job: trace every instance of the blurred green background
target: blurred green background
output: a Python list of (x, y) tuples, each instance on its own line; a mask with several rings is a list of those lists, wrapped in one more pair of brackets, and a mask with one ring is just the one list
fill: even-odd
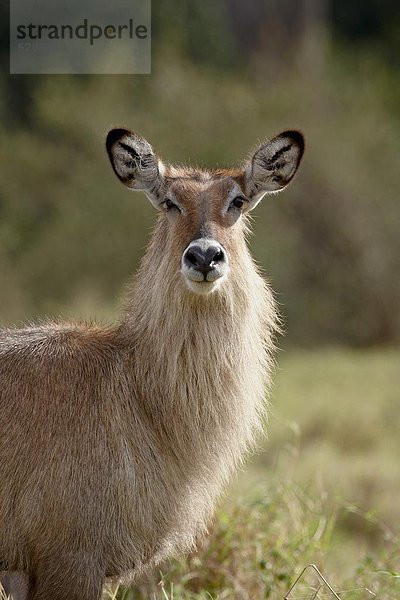
[(151, 76), (8, 76), (7, 17), (2, 18), (2, 74), (0, 84), (0, 238), (1, 324), (8, 324), (46, 314), (68, 313), (85, 317), (96, 312), (108, 317), (115, 315), (116, 299), (141, 256), (155, 215), (145, 198), (126, 192), (114, 178), (104, 153), (104, 135), (114, 125), (128, 126), (149, 139), (166, 161), (185, 162), (209, 166), (237, 164), (259, 140), (289, 127), (300, 128), (306, 135), (307, 150), (300, 174), (292, 187), (278, 197), (265, 198), (255, 214), (253, 252), (271, 279), (287, 323), (286, 343), (301, 345), (342, 343), (357, 346), (397, 342), (400, 336), (399, 304), (400, 296), (400, 205), (398, 201), (400, 169), (396, 168), (400, 154), (400, 11), (395, 0), (268, 0), (206, 0), (192, 2), (154, 0), (153, 5), (153, 71)]
[[(266, 594), (266, 564), (272, 578), (269, 585), (282, 591), (303, 562), (321, 555), (338, 580), (358, 568), (357, 578), (371, 584), (372, 572), (392, 572), (399, 563), (398, 527), (400, 516), (399, 426), (400, 342), (400, 12), (397, 0), (153, 0), (151, 76), (8, 76), (7, 13), (1, 14), (0, 150), (0, 325), (20, 324), (44, 314), (112, 320), (118, 315), (120, 293), (143, 253), (154, 219), (154, 211), (143, 195), (127, 192), (114, 177), (104, 151), (105, 132), (113, 126), (126, 126), (146, 136), (166, 161), (213, 166), (237, 165), (257, 142), (286, 128), (302, 129), (308, 146), (297, 180), (282, 195), (266, 197), (254, 212), (253, 253), (272, 282), (286, 324), (274, 393), (269, 438), (266, 449), (232, 488), (232, 498), (265, 481), (269, 490), (289, 485), (292, 501), (279, 494), (262, 505), (273, 523), (262, 521), (262, 527), (283, 526), (281, 539), (311, 539), (309, 546), (279, 547), (283, 554), (278, 561), (267, 538), (243, 577), (253, 568), (255, 580), (263, 584), (249, 595), (237, 592), (241, 572), (220, 549), (233, 546), (224, 536), (224, 515), (205, 557), (225, 567), (202, 583), (219, 598), (275, 598)], [(186, 577), (179, 598), (201, 597), (199, 579)], [(326, 516), (336, 505), (335, 538), (321, 545), (330, 522)], [(308, 498), (328, 498), (316, 508), (309, 500), (297, 501), (296, 489), (307, 490)], [(400, 593), (381, 589), (381, 598), (400, 598)], [(306, 537), (321, 518), (326, 525)]]

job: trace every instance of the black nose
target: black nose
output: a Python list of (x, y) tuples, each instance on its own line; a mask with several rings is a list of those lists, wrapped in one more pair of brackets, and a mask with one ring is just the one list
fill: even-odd
[(187, 266), (192, 268), (202, 273), (205, 277), (208, 272), (215, 268), (216, 265), (225, 262), (226, 258), (225, 253), (222, 247), (214, 242), (214, 243), (206, 245), (204, 244), (191, 244), (184, 253), (184, 260)]

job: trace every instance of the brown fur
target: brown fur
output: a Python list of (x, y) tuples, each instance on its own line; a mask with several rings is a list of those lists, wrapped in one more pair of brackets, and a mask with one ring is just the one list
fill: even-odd
[[(130, 289), (120, 323), (109, 329), (84, 324), (46, 323), (22, 329), (3, 330), (0, 334), (0, 556), (8, 571), (24, 572), (29, 600), (98, 600), (106, 577), (132, 579), (169, 556), (190, 550), (205, 530), (216, 501), (232, 472), (252, 447), (265, 410), (265, 391), (269, 381), (276, 313), (270, 289), (258, 273), (245, 244), (246, 216), (234, 219), (220, 212), (234, 179), (244, 187), (243, 172), (211, 172), (166, 170), (162, 188), (172, 192), (186, 208), (181, 220), (162, 211), (137, 276)], [(204, 296), (189, 291), (178, 268), (184, 247), (204, 228), (227, 249), (231, 267), (229, 275), (216, 291)], [(17, 590), (15, 598), (25, 595)]]

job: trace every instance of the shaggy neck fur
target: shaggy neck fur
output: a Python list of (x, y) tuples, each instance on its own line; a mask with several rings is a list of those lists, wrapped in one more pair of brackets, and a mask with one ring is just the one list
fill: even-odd
[[(167, 454), (174, 457), (175, 465), (187, 482), (193, 498), (203, 498), (204, 502), (201, 512), (209, 512), (232, 471), (253, 445), (255, 434), (260, 427), (266, 404), (266, 389), (269, 379), (274, 332), (276, 328), (276, 311), (270, 290), (258, 273), (247, 249), (243, 234), (242, 247), (237, 249), (237, 258), (231, 257), (232, 271), (219, 289), (206, 296), (199, 296), (187, 289), (177, 266), (171, 261), (167, 251), (160, 257), (159, 249), (167, 247), (167, 230), (160, 221), (156, 230), (128, 298), (122, 326), (131, 343), (135, 393), (143, 415)], [(203, 493), (197, 493), (195, 480)]]

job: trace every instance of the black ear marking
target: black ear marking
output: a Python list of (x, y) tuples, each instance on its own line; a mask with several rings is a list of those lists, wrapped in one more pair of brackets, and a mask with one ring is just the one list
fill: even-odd
[(139, 165), (140, 159), (139, 155), (135, 150), (135, 149), (126, 144), (122, 142), (118, 142), (118, 146), (124, 150), (131, 156), (131, 160), (123, 160), (124, 163), (127, 168), (137, 168)]
[(299, 131), (293, 130), (287, 130), (275, 137), (262, 143), (254, 153), (250, 160), (247, 164), (245, 172), (246, 180), (246, 188), (248, 195), (251, 199), (248, 210), (254, 208), (265, 193), (280, 191), (286, 187), (293, 178), (298, 168), (303, 155), (305, 145), (303, 136)]
[[(304, 137), (298, 130), (288, 130), (281, 133), (275, 140), (278, 140), (279, 138), (289, 140), (289, 143), (287, 143), (280, 148), (276, 150), (272, 156), (263, 156), (265, 164), (265, 168), (269, 169), (280, 169), (284, 167), (287, 162), (285, 159), (285, 154), (290, 151), (295, 147), (298, 149), (299, 155), (299, 164), (303, 155), (305, 147), (305, 142)], [(260, 149), (261, 151), (266, 150), (268, 145), (275, 141), (273, 140), (264, 144)], [(282, 163), (277, 161), (282, 157)]]
[(300, 131), (296, 130), (286, 130), (280, 134), (280, 137), (283, 137), (291, 139), (293, 143), (297, 145), (300, 149), (302, 154), (304, 153), (305, 145), (305, 140), (304, 136)]
[(131, 133), (128, 129), (116, 128), (118, 129), (113, 129), (108, 132), (106, 139), (106, 148), (109, 155), (111, 154), (111, 150), (113, 145), (118, 142), (123, 137), (130, 134)]
[(274, 155), (270, 157), (263, 157), (264, 162), (265, 166), (266, 169), (271, 170), (271, 168), (278, 168), (278, 169), (285, 165), (285, 160), (284, 162), (280, 163), (277, 162), (279, 158), (292, 148), (290, 144), (289, 144), (276, 151)]
[(138, 152), (135, 149), (128, 145), (122, 142), (118, 142), (119, 146), (125, 150), (130, 154), (131, 154), (133, 158), (138, 158), (139, 156)]
[(119, 180), (126, 186), (131, 189), (139, 191), (144, 191), (153, 205), (159, 209), (159, 201), (158, 197), (164, 183), (163, 174), (160, 170), (160, 160), (147, 140), (134, 132), (120, 128), (111, 130), (108, 134), (106, 140), (106, 148), (113, 169)]

